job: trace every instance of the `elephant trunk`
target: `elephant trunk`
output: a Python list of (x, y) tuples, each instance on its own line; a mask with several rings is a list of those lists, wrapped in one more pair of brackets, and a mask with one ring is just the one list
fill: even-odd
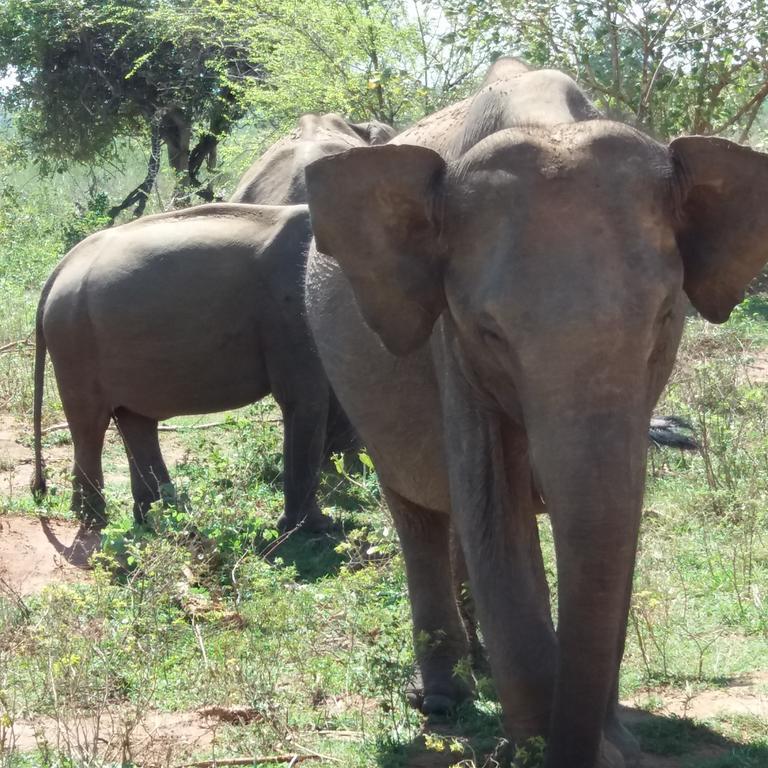
[[(532, 419), (536, 426), (529, 426), (533, 463), (552, 518), (558, 569), (558, 662), (546, 768), (593, 768), (597, 761), (604, 722), (623, 647), (643, 497), (649, 412), (637, 399), (632, 409), (629, 397), (614, 408), (586, 409), (579, 407), (559, 409), (559, 419)], [(593, 440), (594, 435), (603, 435), (603, 440)], [(562, 419), (563, 412), (576, 415)]]

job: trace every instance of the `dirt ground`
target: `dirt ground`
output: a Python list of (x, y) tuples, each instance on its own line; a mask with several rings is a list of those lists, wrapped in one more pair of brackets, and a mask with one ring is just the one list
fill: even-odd
[[(0, 411), (0, 513), (3, 508), (3, 501), (29, 494), (29, 486), (33, 472), (32, 424)], [(116, 487), (129, 485), (128, 463), (119, 434), (113, 427), (107, 431), (103, 462), (106, 493)], [(63, 485), (67, 485), (73, 458), (73, 450), (67, 430), (56, 430), (62, 438), (61, 444), (44, 444), (43, 455), (48, 474)], [(160, 440), (164, 458), (171, 472), (176, 464), (184, 459), (186, 451), (177, 432), (160, 432)]]
[(97, 753), (103, 761), (118, 761), (150, 767), (171, 765), (213, 745), (221, 723), (218, 719), (205, 717), (201, 712), (170, 713), (150, 712), (138, 717), (135, 712), (106, 711), (101, 717), (70, 717), (60, 720), (48, 717), (16, 721), (8, 745), (20, 752), (30, 752), (48, 745), (81, 760)]
[[(8, 499), (29, 493), (29, 485), (33, 470), (33, 450), (30, 443), (26, 444), (31, 435), (31, 423), (27, 425), (7, 413), (0, 413), (0, 505), (3, 498)], [(53, 467), (67, 467), (72, 461), (72, 445), (56, 445), (45, 448), (46, 463)]]
[(762, 349), (751, 355), (752, 359), (750, 363), (747, 367), (747, 375), (751, 384), (764, 384), (768, 383), (768, 349)]
[[(128, 758), (146, 767), (176, 765), (194, 753), (215, 752), (221, 726), (232, 721), (231, 711), (166, 713), (156, 712), (143, 713), (140, 718), (126, 710), (108, 710), (101, 718), (76, 714), (66, 721), (44, 718), (17, 720), (5, 734), (5, 746), (28, 752), (46, 742), (68, 750), (74, 756), (90, 754), (98, 741), (97, 753), (117, 760)], [(22, 596), (37, 593), (49, 585), (89, 581), (90, 577), (89, 559), (99, 546), (99, 535), (81, 530), (75, 523), (0, 514), (0, 593)], [(668, 689), (648, 691), (625, 703), (624, 718), (631, 723), (661, 717), (687, 718), (704, 722), (720, 716), (750, 715), (768, 722), (768, 670), (732, 681), (728, 686), (687, 695), (684, 691)], [(33, 469), (28, 426), (6, 414), (0, 414), (0, 513), (5, 500), (26, 492)], [(693, 758), (713, 758), (728, 751), (728, 746), (708, 743), (679, 757), (644, 754), (642, 768), (681, 768)], [(114, 458), (107, 465), (106, 484), (128, 483), (128, 475), (118, 434), (109, 432), (106, 451)], [(408, 762), (410, 768), (444, 768), (456, 762), (456, 757), (415, 748)], [(73, 451), (70, 443), (45, 447), (46, 464), (57, 476), (65, 477)], [(183, 448), (174, 432), (161, 435), (169, 466), (183, 456)], [(753, 361), (748, 375), (755, 382), (768, 380), (768, 352)], [(637, 708), (651, 693), (663, 706), (652, 715)]]
[(99, 533), (81, 530), (79, 526), (58, 521), (20, 517), (0, 516), (0, 591), (5, 590), (23, 596), (40, 592), (44, 588), (52, 584), (81, 582), (89, 579), (89, 558), (99, 546)]

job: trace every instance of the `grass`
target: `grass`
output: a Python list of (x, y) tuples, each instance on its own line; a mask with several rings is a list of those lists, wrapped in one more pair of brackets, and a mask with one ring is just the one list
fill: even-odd
[[(448, 721), (427, 723), (408, 707), (405, 694), (413, 663), (405, 580), (395, 537), (370, 470), (357, 475), (329, 467), (321, 495), (340, 525), (328, 535), (279, 537), (274, 525), (282, 510), (280, 428), (270, 401), (224, 415), (222, 427), (174, 433), (174, 481), (188, 505), (154, 512), (148, 528), (133, 527), (122, 446), (112, 437), (106, 457), (110, 517), (92, 584), (52, 587), (37, 596), (0, 595), (0, 768), (173, 765), (198, 757), (314, 753), (317, 765), (374, 766), (483, 766), (504, 754), (498, 708), (487, 680), (480, 685), (481, 696)], [(621, 695), (635, 698), (649, 713), (634, 727), (647, 752), (676, 759), (680, 768), (755, 768), (768, 764), (768, 726), (753, 717), (731, 715), (698, 721), (663, 714), (672, 696), (694, 699), (703, 691), (727, 688), (733, 679), (768, 667), (768, 384), (755, 380), (748, 363), (768, 345), (768, 298), (752, 295), (723, 328), (690, 318), (675, 374), (658, 411), (688, 417), (704, 444), (700, 454), (652, 453)], [(90, 227), (89, 208), (73, 223), (73, 211), (40, 189), (20, 195), (0, 223), (0, 345), (28, 337), (40, 283), (58, 258), (73, 227)], [(157, 713), (186, 713), (209, 706), (244, 707), (253, 714), (248, 724), (217, 724), (214, 741), (181, 753), (162, 753), (162, 739), (155, 739), (151, 759), (136, 751), (135, 735)], [(0, 411), (28, 421), (31, 404), (31, 354), (22, 346), (0, 355)], [(0, 500), (2, 513), (68, 515), (69, 494), (65, 470), (52, 477), (53, 490), (41, 511), (25, 492)], [(22, 750), (14, 744), (14, 726), (37, 716), (49, 724)], [(49, 373), (45, 423), (63, 420)], [(549, 574), (554, 576), (550, 524), (540, 521)], [(517, 756), (517, 765), (537, 765), (541, 751), (534, 743)], [(46, 451), (68, 442), (65, 431), (46, 435)], [(183, 427), (200, 419), (178, 419)]]

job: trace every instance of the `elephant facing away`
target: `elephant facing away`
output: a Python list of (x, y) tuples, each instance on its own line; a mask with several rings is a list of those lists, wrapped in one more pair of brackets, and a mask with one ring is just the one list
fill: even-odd
[[(708, 320), (723, 323), (768, 259), (768, 156), (719, 138), (685, 137), (664, 145), (625, 125), (602, 118), (572, 79), (554, 70), (533, 71), (513, 60), (500, 61), (474, 96), (422, 121), (384, 147), (360, 148), (317, 161), (306, 170), (315, 241), (308, 260), (307, 299), (311, 327), (331, 384), (375, 462), (403, 547), (426, 709), (440, 709), (472, 692), (454, 672), (468, 645), (450, 585), (449, 519), (458, 534), (507, 730), (516, 742), (538, 733), (548, 738), (545, 768), (619, 768), (636, 760), (639, 749), (615, 717), (618, 671), (624, 645), (644, 486), (649, 418), (672, 369), (683, 327), (685, 295)], [(543, 502), (552, 519), (557, 560), (559, 621), (553, 626), (535, 518)]]
[(280, 527), (324, 528), (328, 521), (314, 501), (319, 469), (325, 453), (330, 390), (307, 327), (303, 305), (303, 273), (311, 231), (307, 207), (215, 204), (149, 217), (89, 236), (64, 257), (44, 286), (37, 314), (34, 413), (35, 451), (34, 493), (45, 493), (41, 445), (41, 408), (46, 349), (50, 354), (74, 446), (73, 507), (94, 524), (105, 522), (101, 458), (105, 432), (111, 418), (116, 422), (128, 453), (135, 517), (139, 522), (170, 480), (158, 443), (157, 421), (179, 415), (205, 413), (244, 406), (272, 393), (282, 410), (284, 425), (284, 476), (285, 510)]
[(306, 203), (305, 168), (312, 162), (322, 157), (344, 151), (351, 148), (384, 144), (395, 135), (395, 130), (388, 125), (374, 121), (354, 124), (334, 112), (320, 115), (308, 114), (302, 116), (292, 134), (280, 140), (264, 153), (243, 176), (229, 202), (280, 205)]

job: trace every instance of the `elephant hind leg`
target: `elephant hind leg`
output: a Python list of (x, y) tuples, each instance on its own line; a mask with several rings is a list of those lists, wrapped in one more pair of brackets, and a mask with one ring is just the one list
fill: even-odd
[(407, 500), (384, 486), (383, 491), (397, 529), (404, 556), (412, 614), (414, 643), (423, 689), (419, 706), (425, 714), (444, 713), (472, 695), (474, 686), (466, 665), (469, 653), (468, 639), (454, 594), (450, 553), (450, 519), (448, 514), (427, 509)]
[(87, 524), (98, 528), (106, 525), (106, 504), (103, 492), (104, 483), (102, 467), (102, 454), (105, 435), (110, 416), (108, 409), (95, 402), (84, 399), (68, 397), (62, 392), (62, 401), (71, 432), (74, 450), (72, 510)]
[(283, 414), (284, 436), (284, 484), (285, 512), (278, 522), (279, 530), (290, 530), (299, 526), (306, 531), (321, 531), (327, 529), (332, 523), (331, 519), (323, 514), (317, 502), (316, 497), (325, 445), (327, 413), (327, 392), (320, 397), (314, 394), (307, 393), (305, 397), (286, 400), (275, 394)]
[(170, 487), (170, 477), (160, 450), (157, 421), (123, 408), (118, 408), (114, 413), (114, 417), (124, 443), (129, 462), (132, 493), (134, 501), (134, 517), (137, 523), (143, 523), (151, 505), (162, 498), (164, 489)]

